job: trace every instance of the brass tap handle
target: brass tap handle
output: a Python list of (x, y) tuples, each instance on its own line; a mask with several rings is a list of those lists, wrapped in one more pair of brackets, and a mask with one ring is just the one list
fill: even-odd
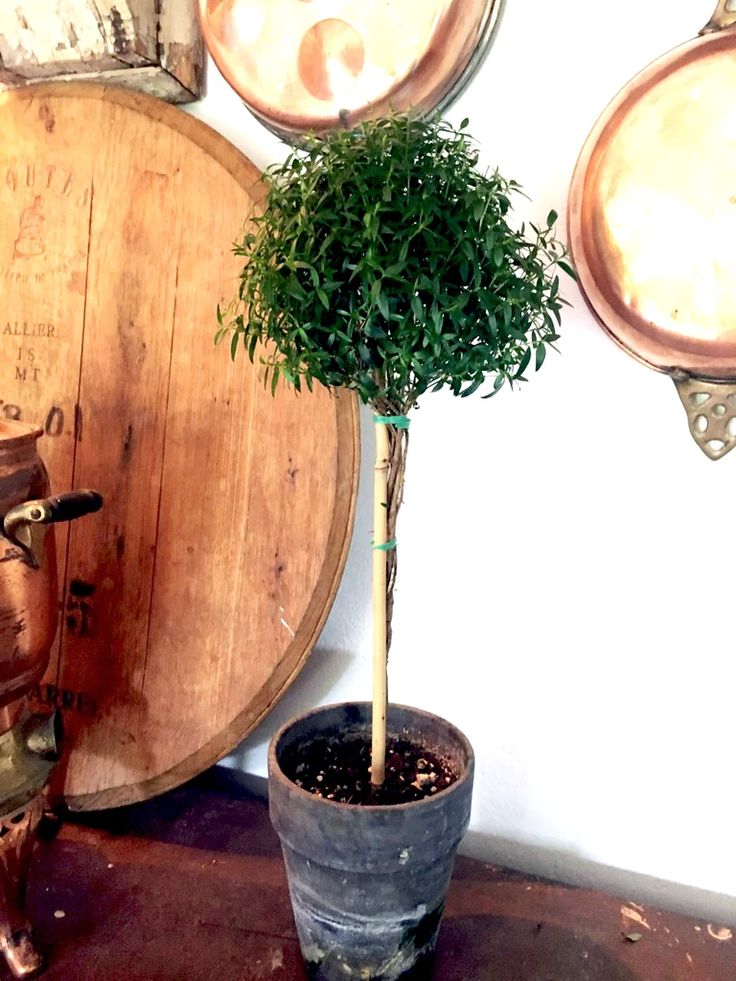
[[(28, 502), (25, 506), (30, 507), (33, 515), (31, 520), (47, 523), (54, 523), (74, 520), (89, 513), (97, 512), (102, 506), (104, 500), (99, 493), (91, 490), (82, 490), (63, 494), (35, 502)], [(34, 504), (43, 510), (43, 517), (36, 517)]]
[(12, 542), (20, 548), (36, 569), (41, 563), (45, 526), (54, 523), (73, 520), (86, 514), (96, 512), (102, 507), (103, 499), (99, 493), (91, 490), (83, 490), (71, 492), (48, 498), (28, 501), (13, 508), (6, 514), (3, 524), (4, 535)]

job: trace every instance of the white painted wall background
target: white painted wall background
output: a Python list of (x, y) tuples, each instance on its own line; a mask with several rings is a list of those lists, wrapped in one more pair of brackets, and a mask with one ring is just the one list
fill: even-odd
[[(477, 750), (477, 773), (472, 824), (462, 849), (473, 856), (736, 924), (736, 795), (734, 791), (736, 648), (734, 601), (736, 453), (714, 464), (693, 443), (672, 382), (623, 354), (596, 325), (572, 283), (560, 350), (525, 387), (489, 401), (429, 395), (413, 418), (405, 504), (399, 527), (400, 561), (390, 678), (391, 698), (437, 712), (462, 726)], [(714, 0), (620, 0), (614, 5), (577, 0), (509, 0), (494, 47), (479, 74), (449, 116), (455, 123), (467, 115), (482, 149), (482, 163), (520, 181), (532, 202), (519, 201), (518, 214), (541, 220), (553, 206), (563, 215), (572, 168), (588, 130), (614, 93), (651, 59), (695, 35), (711, 14)], [(272, 714), (228, 762), (251, 773), (264, 774), (267, 740), (283, 719), (319, 703), (369, 696), (370, 459), (373, 444), (367, 413), (364, 417), (364, 464), (353, 547), (333, 611), (306, 669)], [(208, 96), (190, 110), (226, 135), (261, 167), (284, 156), (285, 148), (253, 120), (211, 65)]]

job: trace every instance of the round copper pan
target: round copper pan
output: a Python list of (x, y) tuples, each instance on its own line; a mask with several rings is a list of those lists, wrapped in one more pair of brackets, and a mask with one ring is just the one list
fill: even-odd
[[(715, 14), (699, 37), (676, 48), (647, 67), (624, 87), (604, 111), (585, 143), (573, 176), (568, 205), (568, 230), (571, 253), (585, 300), (610, 336), (634, 357), (680, 382), (680, 393), (691, 418), (691, 430), (704, 451), (715, 459), (736, 444), (736, 426), (730, 423), (735, 408), (703, 384), (682, 386), (687, 379), (736, 382), (736, 26), (736, 13), (726, 11), (727, 0), (721, 0)], [(710, 420), (700, 408), (708, 402), (718, 411)]]
[(365, 118), (412, 109), (424, 114), (446, 108), (461, 92), (485, 56), (491, 44), (504, 0), (382, 0), (381, 4), (361, 0), (198, 0), (200, 20), (208, 49), (220, 71), (257, 119), (291, 143), (307, 132), (354, 125)]

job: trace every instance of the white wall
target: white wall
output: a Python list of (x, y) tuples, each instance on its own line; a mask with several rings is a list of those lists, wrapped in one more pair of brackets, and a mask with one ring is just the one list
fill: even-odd
[[(428, 396), (413, 419), (406, 497), (399, 530), (400, 563), (390, 675), (391, 697), (441, 714), (462, 726), (477, 750), (477, 778), (471, 829), (463, 848), (475, 856), (736, 924), (736, 877), (733, 704), (736, 693), (736, 624), (733, 619), (736, 530), (730, 522), (736, 490), (736, 453), (714, 464), (693, 443), (673, 383), (622, 354), (595, 323), (572, 283), (560, 350), (524, 388), (488, 401)], [(482, 162), (521, 182), (533, 203), (519, 202), (519, 212), (541, 220), (553, 206), (562, 214), (575, 158), (590, 127), (614, 93), (648, 61), (695, 34), (711, 15), (714, 0), (622, 0), (615, 4), (510, 0), (487, 63), (449, 117), (470, 116), (470, 130), (482, 144)], [(354, 543), (333, 612), (309, 664), (271, 716), (228, 762), (249, 772), (264, 774), (267, 738), (287, 716), (316, 704), (369, 695), (370, 482), (362, 481)], [(211, 67), (208, 97), (191, 110), (226, 135), (260, 166), (285, 155), (285, 149), (255, 122)], [(364, 416), (364, 453), (369, 461), (373, 442)]]

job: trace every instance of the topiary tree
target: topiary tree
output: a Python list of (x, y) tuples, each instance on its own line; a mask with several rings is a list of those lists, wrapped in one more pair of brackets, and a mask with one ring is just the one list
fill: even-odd
[(392, 115), (366, 122), (353, 131), (335, 131), (310, 139), (269, 172), (266, 205), (234, 251), (245, 258), (237, 300), (226, 311), (218, 310), (217, 340), (229, 333), (233, 359), (242, 345), (253, 362), (258, 353), (273, 392), (281, 378), (298, 391), (317, 382), (329, 388), (347, 387), (375, 409), (376, 445), (373, 594), (374, 668), (372, 782), (378, 788), (384, 780), (386, 671), (397, 566), (395, 532), (403, 491), (410, 412), (424, 393), (448, 387), (455, 396), (468, 397), (489, 381), (488, 398), (508, 382), (522, 381), (531, 365), (538, 371), (556, 339), (564, 299), (560, 296), (557, 266), (572, 275), (554, 231), (555, 211), (543, 227), (510, 224), (511, 195), (521, 189), (514, 181), (477, 171), (478, 152), (465, 132), (466, 120), (457, 131), (445, 122)]

